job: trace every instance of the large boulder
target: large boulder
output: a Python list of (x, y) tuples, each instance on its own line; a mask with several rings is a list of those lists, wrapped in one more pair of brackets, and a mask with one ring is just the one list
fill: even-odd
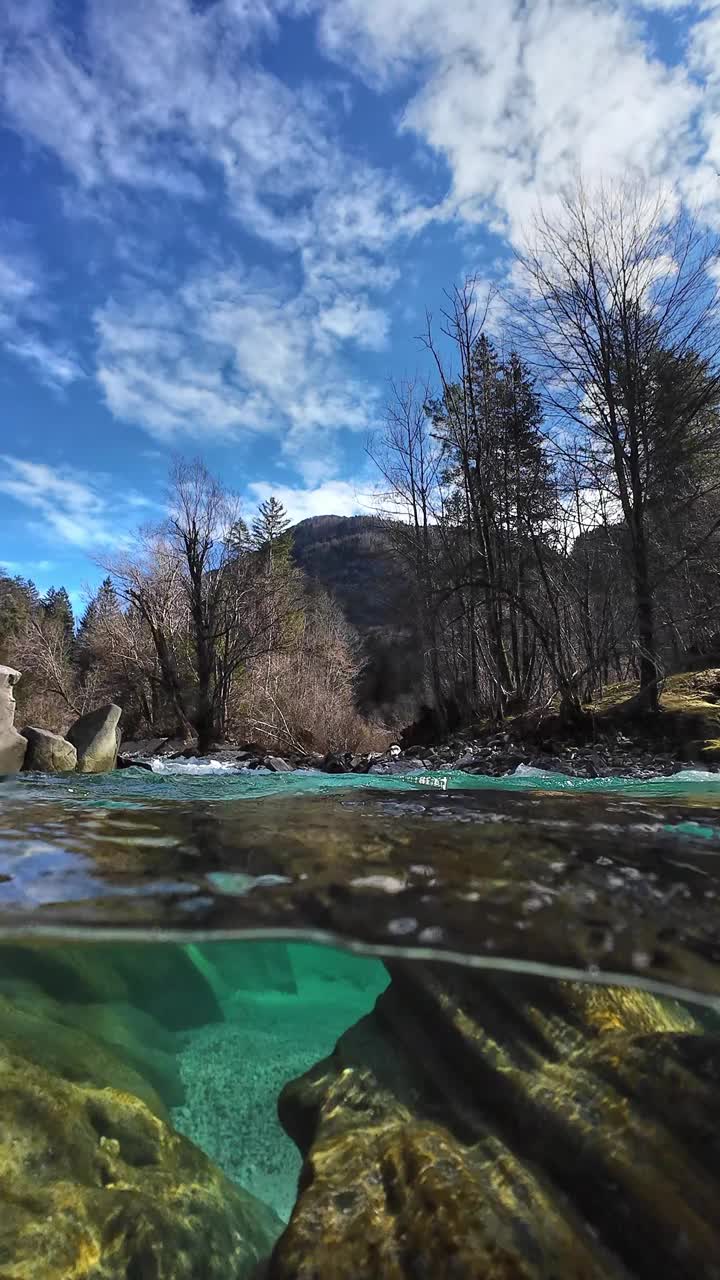
[(0, 665), (0, 775), (18, 772), (22, 768), (27, 747), (27, 740), (14, 729), (15, 702), (13, 688), (20, 678), (20, 672), (6, 665)]
[(101, 773), (115, 769), (120, 741), (119, 723), (121, 715), (121, 709), (118, 705), (111, 703), (80, 717), (67, 732), (67, 740), (74, 745), (77, 751), (77, 771), (83, 773)]
[(23, 767), (27, 771), (50, 772), (74, 772), (77, 765), (77, 752), (74, 745), (61, 736), (44, 729), (28, 726), (22, 730), (22, 736), (28, 741)]
[(184, 947), (172, 944), (62, 944), (41, 941), (36, 943), (4, 944), (0, 953), (1, 970), (0, 989), (5, 981), (30, 982), (55, 1000), (69, 1004), (131, 1004), (151, 1017), (168, 1031), (179, 1031), (221, 1020), (223, 1015), (212, 987)]
[(72, 1082), (0, 1042), (0, 1269), (3, 1276), (41, 1280), (151, 1280), (249, 1280), (257, 1276), (283, 1226), (275, 1214), (252, 1195), (234, 1186), (192, 1142), (177, 1134), (138, 1097), (112, 1086), (103, 1088)]
[(392, 961), (392, 984), (379, 998), (374, 1012), (342, 1037), (332, 1055), (282, 1091), (279, 1118), (305, 1157), (295, 1210), (271, 1260), (268, 1280), (333, 1280), (340, 1274), (359, 1280), (404, 1280), (443, 1275), (458, 1280), (647, 1280), (663, 1274), (682, 1280), (711, 1280), (720, 1256), (720, 1221), (716, 1209), (720, 1183), (720, 1041), (682, 1007), (633, 990), (593, 987)]

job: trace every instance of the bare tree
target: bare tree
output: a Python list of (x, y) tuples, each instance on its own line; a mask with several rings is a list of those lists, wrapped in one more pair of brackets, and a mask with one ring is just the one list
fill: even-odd
[(441, 656), (441, 626), (438, 601), (439, 530), (443, 512), (443, 495), (440, 474), (443, 452), (441, 444), (433, 433), (427, 406), (430, 399), (429, 388), (411, 379), (392, 384), (384, 428), (368, 445), (368, 453), (380, 471), (386, 486), (379, 503), (379, 515), (383, 518), (388, 540), (396, 556), (407, 568), (411, 581), (420, 638), (435, 712), (439, 722), (443, 719), (444, 697)]
[(238, 671), (251, 660), (283, 645), (283, 619), (292, 612), (292, 603), (288, 596), (288, 578), (263, 573), (260, 556), (238, 551), (232, 532), (237, 529), (240, 515), (237, 501), (210, 473), (200, 461), (176, 464), (171, 475), (171, 511), (167, 537), (181, 570), (180, 578), (187, 601), (192, 631), (192, 659), (196, 680), (196, 702), (194, 720), (201, 755), (226, 733), (231, 686)]
[[(183, 587), (183, 565), (176, 551), (159, 531), (144, 531), (135, 552), (104, 563), (104, 567), (110, 572), (121, 596), (129, 606), (130, 616), (124, 614), (125, 636), (114, 636), (115, 643), (122, 643), (130, 667), (139, 659), (138, 642), (132, 622), (133, 614), (144, 623), (151, 638), (157, 664), (157, 671), (143, 663), (145, 673), (155, 686), (160, 685), (170, 705), (177, 733), (186, 738), (193, 736), (192, 710), (189, 705), (181, 668), (182, 655), (189, 648), (189, 623), (185, 591)], [(154, 698), (150, 710), (152, 724), (157, 721), (157, 702)]]
[[(548, 407), (564, 434), (555, 437), (562, 455), (569, 433), (574, 439), (570, 445), (585, 470), (587, 484), (614, 502), (628, 532), (636, 618), (636, 641), (642, 706), (657, 708), (659, 669), (655, 609), (657, 574), (653, 572), (650, 537), (653, 510), (665, 498), (665, 519), (681, 507), (686, 512), (719, 485), (717, 404), (720, 397), (718, 293), (712, 270), (717, 262), (717, 240), (672, 200), (629, 185), (601, 188), (590, 197), (581, 185), (563, 201), (560, 216), (540, 216), (531, 244), (518, 256), (525, 292), (515, 300), (520, 333), (543, 379)], [(695, 539), (701, 547), (719, 525), (714, 511)]]

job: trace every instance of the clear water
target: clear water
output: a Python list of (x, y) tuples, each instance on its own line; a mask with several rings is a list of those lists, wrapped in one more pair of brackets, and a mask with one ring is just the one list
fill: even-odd
[[(326, 1062), (327, 1087), (371, 1091), (330, 1106), (323, 1124), (343, 1125), (367, 1104), (374, 1123), (352, 1139), (365, 1164), (352, 1175), (353, 1190), (376, 1177), (366, 1133), (395, 1133), (397, 1105), (410, 1142), (417, 1126), (439, 1123), (466, 1160), (449, 1197), (467, 1245), (479, 1221), (467, 1178), (539, 1180), (515, 1209), (510, 1243), (505, 1239), (507, 1204), (471, 1248), (479, 1258), (490, 1237), (515, 1260), (507, 1276), (719, 1276), (720, 1237), (715, 1206), (720, 1180), (720, 775), (695, 771), (655, 780), (579, 780), (524, 771), (502, 780), (452, 773), (380, 777), (307, 774), (270, 775), (174, 761), (149, 772), (131, 769), (103, 777), (30, 777), (0, 782), (0, 1110), (9, 1126), (0, 1135), (0, 1277), (5, 1280), (209, 1278), (255, 1274), (300, 1200), (291, 1231), (303, 1239), (307, 1185), (292, 1109), (278, 1102), (285, 1086)], [(120, 1196), (118, 1166), (138, 1135), (106, 1120), (98, 1143), (112, 1175), (74, 1150), (83, 1115), (116, 1096), (133, 1100), (202, 1150), (232, 1183), (254, 1196), (249, 1213), (273, 1212), (252, 1264), (224, 1258), (210, 1208), (178, 1221), (173, 1190), (167, 1217), (155, 1222), (140, 1193), (166, 1203), (142, 1160), (132, 1173), (138, 1203), (131, 1227), (105, 1216), (93, 1179)], [(307, 1276), (495, 1275), (460, 1263), (427, 1209), (418, 1262), (360, 1262), (353, 1251), (372, 1229), (346, 1226), (335, 1186), (319, 1216), (338, 1243), (330, 1261), (307, 1257)], [(285, 1277), (283, 1250), (296, 1248), (296, 1236), (282, 1237), (268, 1275)], [(672, 1188), (655, 1184), (665, 1151), (673, 1161)], [(71, 1128), (59, 1137), (55, 1094), (61, 1091)], [(207, 1250), (177, 1242), (198, 1237), (200, 1219), (207, 1224)], [(640, 1225), (635, 1233), (621, 1226), (628, 1204)], [(532, 1146), (537, 1108), (547, 1138)], [(402, 1194), (394, 1191), (392, 1222), (402, 1218)], [(516, 1118), (528, 1099), (534, 1109), (516, 1132)], [(444, 1178), (452, 1160), (434, 1161)], [(161, 1238), (171, 1253), (158, 1262)], [(46, 1093), (41, 1122), (34, 1107)]]

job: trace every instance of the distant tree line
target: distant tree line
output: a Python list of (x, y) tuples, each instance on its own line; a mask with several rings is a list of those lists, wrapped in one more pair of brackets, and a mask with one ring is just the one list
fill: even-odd
[(288, 516), (275, 497), (263, 503), (249, 527), (241, 517), (237, 500), (198, 461), (175, 465), (170, 480), (169, 517), (161, 526), (140, 531), (134, 550), (107, 563), (107, 574), (76, 627), (67, 591), (51, 590), (42, 598), (31, 582), (0, 574), (0, 659), (21, 668), (18, 721), (61, 729), (89, 708), (113, 699), (124, 707), (124, 736), (167, 734), (196, 742), (200, 754), (228, 739), (254, 740), (265, 746), (299, 749), (364, 749), (384, 738), (380, 730), (359, 715), (355, 706), (356, 681), (362, 664), (356, 638), (336, 603), (303, 575), (292, 563)]

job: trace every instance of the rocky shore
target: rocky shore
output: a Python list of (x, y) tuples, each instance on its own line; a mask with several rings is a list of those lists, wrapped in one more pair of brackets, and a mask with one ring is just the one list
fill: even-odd
[[(668, 776), (692, 766), (679, 752), (642, 747), (618, 732), (611, 741), (581, 745), (568, 743), (545, 748), (514, 741), (510, 733), (499, 733), (483, 739), (455, 738), (437, 746), (405, 747), (395, 744), (386, 752), (356, 753), (314, 753), (286, 752), (282, 756), (266, 751), (256, 744), (219, 748), (204, 756), (204, 760), (248, 770), (267, 769), (278, 772), (313, 769), (332, 774), (402, 774), (415, 771), (455, 771), (499, 777), (514, 773), (519, 766), (580, 778)], [(147, 766), (152, 758), (176, 761), (197, 759), (197, 747), (167, 738), (124, 742), (118, 767)], [(718, 766), (695, 760), (695, 767), (715, 770)]]
[[(588, 716), (586, 732), (576, 726), (573, 733), (561, 726), (557, 717), (511, 722), (503, 730), (466, 730), (436, 744), (412, 743), (409, 730), (384, 752), (320, 752), (274, 749), (254, 742), (222, 744), (201, 758), (232, 768), (278, 772), (317, 770), (325, 773), (382, 775), (418, 772), (456, 771), (499, 777), (525, 770), (537, 770), (588, 779), (618, 776), (641, 778), (671, 775), (689, 767), (720, 771), (720, 670), (712, 670), (669, 678), (667, 704), (652, 722), (620, 715)], [(0, 774), (23, 771), (97, 773), (125, 767), (151, 768), (151, 760), (194, 760), (198, 755), (197, 742), (164, 737), (138, 739), (121, 742), (121, 708), (112, 702), (80, 717), (63, 736), (35, 726), (16, 729), (13, 689), (21, 673), (0, 665)]]
[(27, 726), (19, 732), (14, 725), (16, 705), (13, 691), (22, 674), (13, 668), (0, 664), (0, 774), (12, 774), (21, 771), (60, 773), (104, 773), (116, 768), (120, 737), (121, 708), (112, 702), (77, 718), (64, 736), (36, 726)]

